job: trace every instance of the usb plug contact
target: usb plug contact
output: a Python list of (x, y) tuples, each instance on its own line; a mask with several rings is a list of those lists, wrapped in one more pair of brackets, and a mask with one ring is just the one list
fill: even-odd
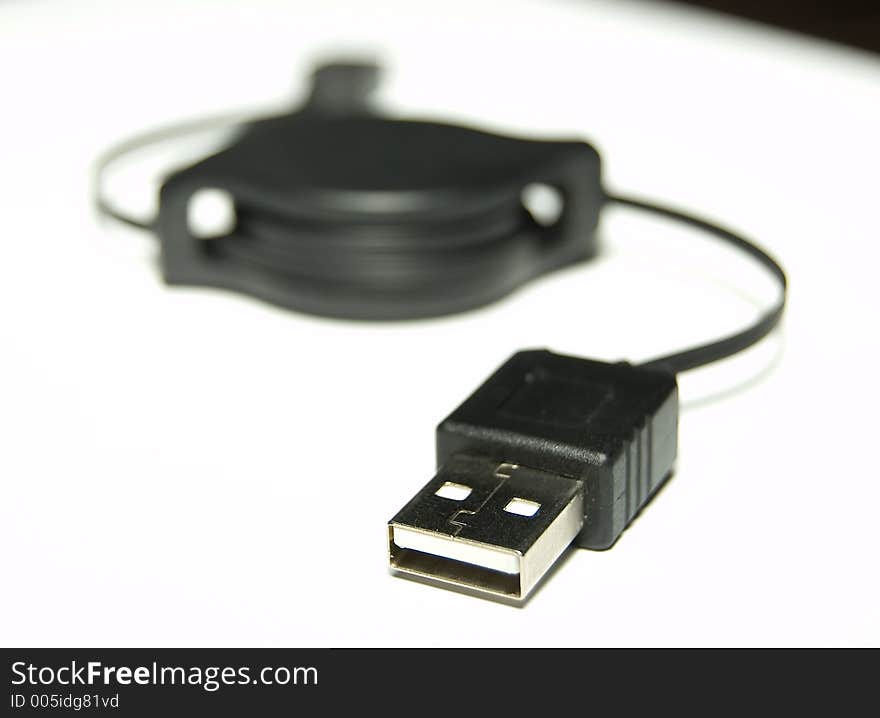
[(582, 481), (484, 457), (459, 455), (452, 458), (440, 471), (389, 523), (390, 564), (395, 570), (514, 600), (523, 600), (580, 531), (584, 520)]

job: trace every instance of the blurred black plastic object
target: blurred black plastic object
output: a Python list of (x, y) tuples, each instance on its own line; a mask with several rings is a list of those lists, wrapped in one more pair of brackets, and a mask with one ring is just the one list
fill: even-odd
[[(603, 206), (626, 207), (691, 226), (747, 254), (775, 276), (781, 290), (776, 301), (745, 329), (647, 362), (645, 366), (680, 372), (729, 356), (764, 338), (781, 321), (786, 301), (787, 279), (781, 266), (761, 248), (736, 232), (693, 214), (637, 198), (606, 193), (601, 185), (599, 154), (585, 142), (516, 139), (449, 124), (381, 117), (370, 104), (379, 69), (372, 65), (334, 64), (317, 68), (309, 97), (298, 112), (257, 119), (210, 118), (153, 131), (111, 147), (97, 163), (96, 203), (99, 213), (135, 227), (156, 232), (161, 240), (161, 262), (167, 283), (220, 287), (240, 291), (284, 307), (321, 315), (357, 319), (411, 319), (455, 313), (496, 300), (536, 276), (593, 257), (597, 251), (595, 232)], [(130, 153), (161, 141), (216, 127), (236, 127), (237, 133), (227, 148), (171, 175), (162, 186), (158, 216), (143, 220), (115, 208), (101, 190), (101, 176), (109, 164)], [(220, 193), (229, 208), (229, 227), (204, 234), (192, 223), (200, 194)], [(543, 205), (532, 198), (544, 195)]]
[[(510, 138), (444, 123), (385, 118), (370, 107), (371, 93), (378, 83), (378, 68), (366, 65), (328, 65), (315, 71), (310, 98), (298, 112), (250, 122), (226, 149), (168, 177), (161, 190), (159, 216), (155, 228), (161, 240), (163, 273), (167, 283), (214, 286), (244, 292), (282, 306), (320, 315), (364, 319), (406, 319), (455, 313), (498, 299), (531, 278), (596, 254), (595, 230), (603, 201), (597, 151), (582, 141), (540, 141)], [(188, 206), (195, 193), (208, 188), (226, 191), (234, 202), (236, 223), (230, 233), (206, 241), (193, 236), (188, 227)], [(548, 226), (536, 221), (522, 204), (523, 189), (534, 184), (552, 187), (563, 199), (561, 215)]]

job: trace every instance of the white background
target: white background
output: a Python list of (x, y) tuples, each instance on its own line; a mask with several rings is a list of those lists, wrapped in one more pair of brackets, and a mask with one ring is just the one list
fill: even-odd
[[(7, 645), (466, 645), (879, 644), (880, 632), (877, 310), (880, 62), (877, 57), (700, 13), (639, 2), (191, 2), (20, 2), (0, 4), (0, 205), (2, 209), (0, 376), (0, 643)], [(319, 321), (218, 291), (164, 288), (156, 272), (152, 243), (130, 231), (97, 224), (89, 205), (90, 164), (105, 146), (133, 132), (204, 113), (295, 102), (310, 61), (340, 48), (377, 53), (391, 68), (382, 94), (389, 110), (477, 122), (512, 132), (589, 137), (604, 151), (608, 186), (691, 207), (757, 236), (784, 261), (793, 285), (784, 332), (735, 360), (683, 376), (679, 470), (666, 489), (609, 552), (574, 551), (524, 610), (389, 577), (386, 568), (386, 521), (433, 473), (433, 426), (512, 352), (533, 345), (598, 358), (644, 359), (743, 326), (774, 296), (762, 274), (698, 235), (618, 210), (604, 221), (602, 260), (535, 283), (496, 306), (460, 317), (398, 326)], [(136, 207), (151, 195), (144, 187), (123, 197)]]

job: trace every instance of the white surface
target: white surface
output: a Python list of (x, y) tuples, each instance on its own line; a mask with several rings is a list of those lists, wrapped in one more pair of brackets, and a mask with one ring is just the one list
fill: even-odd
[[(69, 3), (20, 0), (0, 4), (3, 130), (0, 140), (2, 363), (0, 375), (0, 643), (11, 645), (329, 645), (880, 644), (878, 413), (878, 168), (880, 164), (880, 60), (870, 56), (709, 16), (635, 2), (239, 3), (153, 1)], [(784, 261), (793, 283), (783, 351), (778, 338), (736, 360), (682, 378), (681, 458), (675, 478), (610, 552), (571, 552), (562, 567), (521, 610), (387, 576), (385, 521), (432, 475), (433, 426), (516, 348), (535, 346), (600, 358), (646, 358), (742, 325), (771, 297), (759, 274), (711, 242), (661, 223), (617, 211), (603, 224), (607, 252), (599, 262), (538, 282), (497, 306), (465, 316), (412, 325), (352, 325), (289, 314), (229, 293), (164, 289), (153, 266), (151, 245), (134, 234), (97, 226), (88, 203), (89, 163), (109, 142), (179, 117), (284, 101), (298, 91), (308, 61), (341, 45), (377, 50), (393, 68), (384, 97), (398, 111), (477, 121), (512, 131), (588, 136), (602, 147), (610, 186), (677, 203), (749, 231)], [(730, 391), (758, 373), (749, 391)]]

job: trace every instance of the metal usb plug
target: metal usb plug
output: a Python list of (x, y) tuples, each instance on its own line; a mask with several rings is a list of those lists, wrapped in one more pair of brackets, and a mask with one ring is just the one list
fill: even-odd
[(583, 483), (578, 480), (484, 457), (458, 455), (451, 458), (434, 478), (388, 523), (390, 565), (394, 570), (514, 601), (524, 600), (556, 560), (580, 532), (584, 521)]

